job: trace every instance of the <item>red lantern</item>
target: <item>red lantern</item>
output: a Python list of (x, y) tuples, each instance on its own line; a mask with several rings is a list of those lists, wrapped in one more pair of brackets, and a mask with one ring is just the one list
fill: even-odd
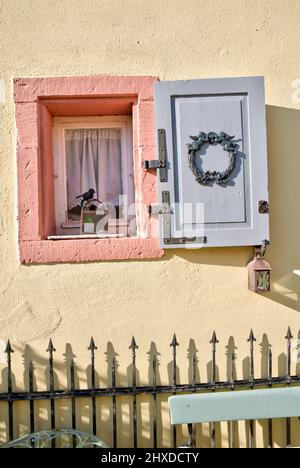
[(248, 270), (248, 284), (249, 290), (259, 293), (264, 292), (270, 291), (271, 277), (271, 268), (270, 264), (266, 261), (264, 257), (263, 257), (258, 254), (247, 266)]

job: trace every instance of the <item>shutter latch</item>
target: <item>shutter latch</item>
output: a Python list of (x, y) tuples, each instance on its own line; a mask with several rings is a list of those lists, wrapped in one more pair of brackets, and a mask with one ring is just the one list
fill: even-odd
[(158, 132), (158, 141), (159, 159), (157, 160), (148, 160), (144, 161), (143, 166), (145, 170), (159, 170), (160, 174), (160, 182), (163, 183), (167, 182), (167, 170), (166, 147), (166, 133), (164, 129), (159, 129)]
[(166, 168), (166, 164), (165, 161), (155, 160), (146, 160), (145, 162), (144, 160), (143, 166), (145, 170), (149, 170)]
[(259, 214), (269, 214), (269, 202), (264, 200), (260, 200), (262, 201), (259, 201), (259, 209), (258, 207)]
[(169, 206), (165, 204), (163, 205), (151, 205), (147, 206), (147, 210), (149, 215), (151, 216), (160, 215), (168, 215), (173, 214), (173, 210), (170, 209), (170, 206)]

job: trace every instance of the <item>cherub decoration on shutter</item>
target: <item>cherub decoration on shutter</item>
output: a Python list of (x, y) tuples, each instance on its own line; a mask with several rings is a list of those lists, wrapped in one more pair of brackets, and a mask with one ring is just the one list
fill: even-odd
[[(208, 133), (200, 132), (198, 136), (190, 136), (193, 143), (188, 145), (189, 166), (192, 172), (195, 176), (197, 182), (203, 185), (208, 185), (212, 183), (225, 186), (227, 184), (230, 176), (235, 169), (237, 149), (238, 145), (232, 141), (235, 136), (230, 136), (223, 132), (219, 134), (212, 132)], [(209, 171), (205, 172), (197, 166), (196, 161), (197, 154), (206, 143), (210, 145), (214, 145), (218, 144), (222, 145), (224, 150), (229, 154), (229, 163), (227, 167), (223, 172), (213, 171)]]

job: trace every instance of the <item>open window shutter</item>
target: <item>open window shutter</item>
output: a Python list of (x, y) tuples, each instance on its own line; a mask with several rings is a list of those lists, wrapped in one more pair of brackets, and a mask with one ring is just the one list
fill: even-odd
[(260, 77), (250, 78), (216, 79), (184, 81), (158, 82), (155, 86), (156, 123), (158, 138), (158, 153), (163, 167), (165, 160), (166, 168), (159, 169), (158, 181), (161, 208), (160, 213), (161, 245), (165, 248), (192, 248), (226, 246), (261, 245), (269, 236), (266, 130), (264, 89), (264, 79)]

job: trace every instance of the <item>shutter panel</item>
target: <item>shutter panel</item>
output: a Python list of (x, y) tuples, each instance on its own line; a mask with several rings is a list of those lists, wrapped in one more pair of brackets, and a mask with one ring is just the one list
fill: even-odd
[(226, 246), (260, 245), (265, 240), (269, 240), (266, 128), (264, 88), (264, 79), (260, 77), (254, 78), (241, 78), (161, 82), (155, 83), (155, 100), (156, 124), (158, 135), (158, 147), (160, 159), (166, 158), (167, 169), (160, 169), (160, 174), (158, 178), (160, 202), (164, 207), (160, 215), (161, 245), (165, 248), (192, 248)]

